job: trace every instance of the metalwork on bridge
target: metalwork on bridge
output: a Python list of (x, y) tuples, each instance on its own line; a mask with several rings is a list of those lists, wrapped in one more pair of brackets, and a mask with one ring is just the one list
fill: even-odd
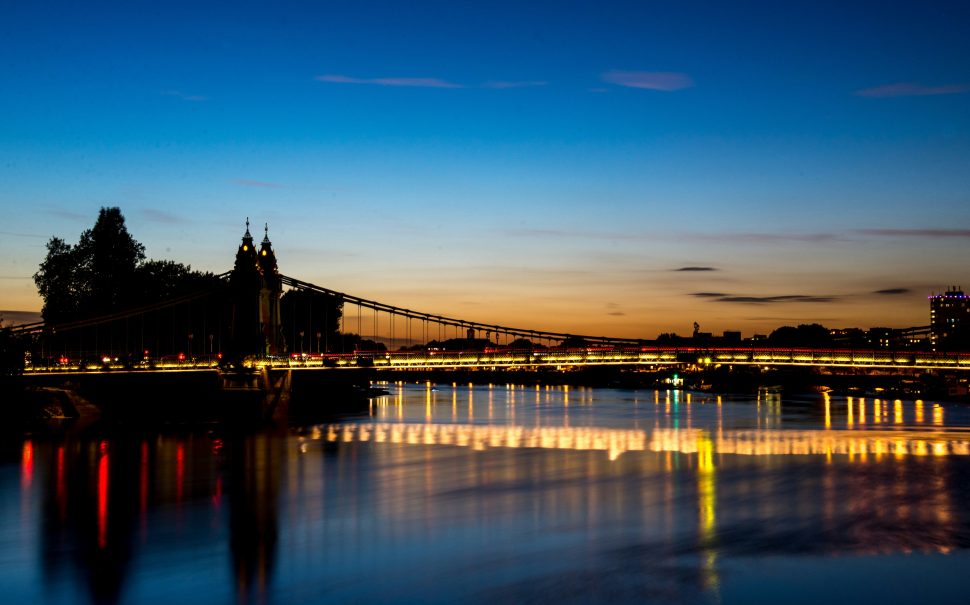
[[(255, 367), (292, 367), (330, 369), (369, 367), (385, 369), (414, 369), (563, 368), (587, 366), (608, 366), (657, 367), (687, 365), (704, 366), (735, 365), (878, 369), (947, 370), (970, 371), (970, 353), (753, 347), (666, 347), (644, 346), (631, 339), (581, 335), (518, 328), (459, 319), (417, 311), (343, 293), (282, 275), (281, 282), (291, 288), (329, 295), (344, 303), (341, 331), (357, 328), (358, 333), (370, 324), (375, 333), (367, 335), (380, 343), (424, 344), (429, 336), (445, 339), (449, 334), (460, 340), (469, 330), (504, 337), (507, 344), (514, 338), (526, 338), (538, 346), (520, 349), (498, 344), (479, 350), (443, 350), (432, 347), (419, 350), (389, 350), (319, 351), (292, 351), (285, 355), (249, 357), (246, 364)], [(143, 369), (162, 370), (217, 367), (222, 358), (210, 351), (188, 356), (185, 352), (127, 363), (116, 351), (99, 351), (88, 364), (66, 363), (42, 363), (29, 366), (28, 371), (123, 369)], [(51, 331), (60, 333), (116, 322), (123, 322), (142, 314), (184, 305), (209, 295), (208, 291), (143, 308), (53, 327)], [(42, 323), (18, 326), (22, 333), (43, 335), (45, 327)], [(581, 340), (586, 346), (564, 347), (541, 342), (559, 343), (570, 338)], [(370, 315), (362, 320), (361, 309), (367, 309)], [(421, 331), (413, 329), (413, 322), (421, 323)]]
[[(970, 353), (912, 351), (700, 346), (659, 347), (640, 339), (575, 334), (500, 325), (414, 310), (334, 290), (278, 273), (268, 231), (258, 250), (248, 227), (237, 252), (234, 270), (219, 275), (214, 287), (151, 305), (56, 325), (41, 322), (12, 327), (14, 332), (34, 338), (35, 344), (27, 371), (162, 370), (216, 367), (223, 365), (225, 352), (233, 363), (255, 367), (297, 367), (327, 369), (362, 368), (413, 370), (510, 369), (569, 368), (587, 366), (624, 366), (655, 369), (676, 366), (791, 366), (878, 370), (947, 370), (970, 371)], [(289, 329), (280, 321), (282, 289), (323, 298), (337, 310), (332, 316), (337, 343), (329, 339), (330, 327), (325, 318), (312, 315), (312, 303), (302, 311), (312, 316), (291, 319)], [(346, 335), (356, 339), (348, 346)]]

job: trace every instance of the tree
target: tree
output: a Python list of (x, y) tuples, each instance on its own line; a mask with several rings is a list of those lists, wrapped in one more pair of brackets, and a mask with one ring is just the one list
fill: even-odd
[(47, 323), (57, 323), (81, 317), (111, 312), (130, 304), (137, 293), (133, 286), (136, 269), (145, 258), (144, 246), (136, 241), (128, 232), (120, 209), (102, 207), (95, 225), (81, 234), (78, 244), (71, 246), (59, 238), (53, 236), (47, 245), (48, 254), (33, 278), (45, 303), (42, 313)]
[(338, 297), (322, 293), (302, 290), (290, 290), (282, 295), (280, 305), (283, 334), (288, 343), (288, 347), (291, 352), (318, 352), (339, 351), (341, 346), (346, 344), (339, 340), (338, 329), (342, 311), (342, 300)]
[(119, 208), (101, 208), (96, 224), (82, 233), (77, 244), (72, 246), (55, 236), (47, 244), (47, 254), (38, 271), (33, 277), (44, 303), (42, 314), (47, 323), (54, 324), (105, 314), (131, 307), (144, 305), (217, 286), (220, 282), (214, 274), (193, 271), (190, 266), (166, 260), (145, 260), (144, 246), (128, 232), (124, 217)]
[(126, 295), (133, 304), (148, 304), (152, 302), (168, 299), (199, 291), (206, 288), (214, 288), (224, 283), (217, 276), (209, 272), (192, 271), (191, 266), (167, 260), (148, 260), (137, 267), (133, 276), (133, 282)]
[(559, 348), (568, 349), (572, 349), (585, 348), (589, 346), (589, 343), (581, 337), (575, 336), (567, 336), (558, 346)]
[(797, 328), (789, 326), (780, 327), (771, 333), (768, 338), (768, 343), (773, 346), (786, 347), (811, 347), (820, 348), (832, 346), (832, 338), (828, 329), (818, 324), (801, 324)]
[(80, 278), (78, 270), (78, 255), (74, 248), (59, 238), (53, 236), (47, 244), (47, 254), (38, 271), (33, 277), (44, 303), (42, 314), (47, 323), (57, 323), (74, 319), (80, 308), (82, 296)]
[(86, 297), (90, 312), (109, 312), (130, 304), (132, 294), (129, 289), (139, 264), (145, 259), (144, 246), (135, 240), (128, 232), (123, 215), (118, 207), (107, 208), (102, 207), (94, 227), (82, 233), (76, 251), (81, 281), (89, 288)]
[(12, 378), (21, 374), (24, 368), (26, 345), (23, 337), (19, 337), (12, 332), (9, 328), (3, 327), (3, 320), (0, 316), (0, 385), (2, 385), (5, 389)]
[[(170, 352), (183, 351), (187, 353), (220, 351), (224, 343), (222, 327), (229, 318), (227, 285), (215, 275), (191, 270), (190, 266), (166, 260), (145, 260), (144, 247), (128, 232), (123, 214), (118, 208), (101, 208), (94, 226), (82, 232), (77, 244), (73, 246), (54, 236), (47, 244), (47, 255), (33, 278), (44, 301), (42, 316), (51, 328), (43, 337), (46, 351), (73, 349), (78, 356), (93, 344), (99, 349), (127, 355)], [(183, 296), (187, 298), (184, 304), (164, 309), (147, 310), (114, 323), (91, 325), (64, 331), (56, 328), (62, 323), (92, 318), (139, 307), (145, 307)], [(191, 334), (198, 337), (193, 350)]]
[(525, 338), (518, 338), (508, 343), (508, 348), (514, 350), (531, 350), (535, 348), (541, 348), (534, 343), (530, 340)]

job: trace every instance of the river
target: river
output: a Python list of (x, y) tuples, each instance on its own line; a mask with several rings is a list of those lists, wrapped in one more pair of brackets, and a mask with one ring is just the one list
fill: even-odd
[(965, 574), (970, 561), (970, 407), (942, 403), (810, 395), (784, 398), (773, 392), (736, 396), (670, 391), (496, 385), (387, 385), (366, 411), (316, 425), (240, 433), (216, 426), (149, 430), (118, 427), (28, 435), (3, 444), (0, 457), (0, 585), (7, 603), (551, 603), (626, 602), (681, 603), (968, 602)]

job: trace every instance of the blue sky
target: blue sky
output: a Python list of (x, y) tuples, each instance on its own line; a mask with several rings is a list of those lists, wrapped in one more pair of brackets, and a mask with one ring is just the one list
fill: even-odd
[(706, 330), (765, 332), (778, 325), (819, 321), (831, 327), (928, 324), (927, 293), (967, 281), (970, 252), (970, 5), (960, 2), (777, 3), (521, 2), (92, 3), (28, 2), (0, 6), (0, 309), (35, 310), (41, 307), (31, 280), (51, 234), (74, 242), (102, 205), (119, 205), (148, 254), (219, 272), (228, 269), (246, 217), (269, 226), (284, 273), (332, 288), (421, 310), (531, 328), (649, 338), (661, 331), (689, 332), (695, 320)]

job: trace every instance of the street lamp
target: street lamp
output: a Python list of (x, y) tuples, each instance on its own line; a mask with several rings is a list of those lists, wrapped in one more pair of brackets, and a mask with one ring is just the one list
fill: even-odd
[(323, 334), (319, 331), (316, 332), (317, 346), (317, 352), (319, 355), (320, 351), (320, 340), (322, 335)]
[(192, 357), (192, 342), (194, 338), (194, 334), (192, 333), (188, 333), (187, 338), (188, 359), (191, 361)]
[(303, 339), (304, 337), (305, 331), (301, 330), (300, 332), (299, 330), (300, 342), (300, 349), (301, 357), (304, 353)]

